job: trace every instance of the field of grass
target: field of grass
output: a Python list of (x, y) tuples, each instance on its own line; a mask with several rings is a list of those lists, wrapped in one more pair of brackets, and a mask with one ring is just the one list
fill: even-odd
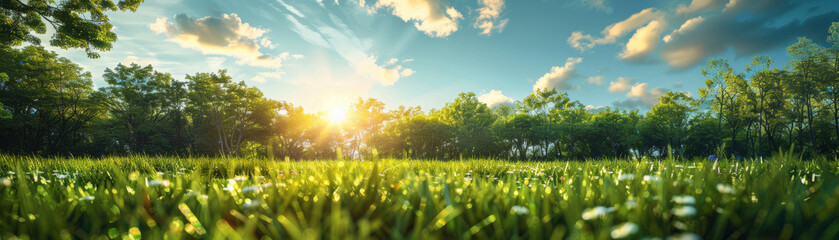
[(169, 158), (135, 157), (96, 159), (49, 159), (0, 156), (0, 238), (7, 239), (178, 239), (185, 238), (308, 239), (519, 239), (835, 239), (839, 237), (839, 164), (831, 160), (802, 161), (791, 155), (780, 155), (769, 159), (750, 161), (657, 161), (601, 160), (581, 162), (510, 162), (490, 160), (449, 161), (388, 160), (370, 161), (309, 161), (295, 162), (239, 159)]

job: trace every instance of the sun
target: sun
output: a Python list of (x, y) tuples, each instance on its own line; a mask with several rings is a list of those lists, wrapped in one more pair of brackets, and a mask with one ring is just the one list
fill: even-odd
[(330, 122), (334, 124), (341, 123), (346, 120), (347, 116), (347, 109), (342, 107), (333, 107), (333, 108), (329, 110), (328, 115)]

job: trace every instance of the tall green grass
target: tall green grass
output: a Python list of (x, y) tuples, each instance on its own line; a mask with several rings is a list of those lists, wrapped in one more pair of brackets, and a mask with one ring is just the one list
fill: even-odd
[(712, 239), (839, 239), (839, 163), (827, 160), (802, 161), (793, 155), (779, 155), (768, 159), (752, 161), (658, 161), (600, 160), (581, 162), (510, 162), (490, 160), (448, 161), (387, 160), (372, 161), (307, 161), (297, 162), (236, 159), (137, 157), (94, 159), (58, 159), (0, 156), (0, 238), (43, 239), (179, 239), (183, 238), (352, 239), (610, 239), (688, 239), (699, 237)]

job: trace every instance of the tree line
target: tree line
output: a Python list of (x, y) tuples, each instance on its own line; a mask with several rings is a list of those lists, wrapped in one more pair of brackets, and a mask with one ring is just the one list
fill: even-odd
[(763, 157), (790, 146), (810, 156), (823, 155), (836, 156), (839, 146), (839, 22), (829, 29), (828, 48), (803, 37), (787, 48), (790, 58), (783, 68), (773, 68), (770, 57), (758, 56), (739, 73), (724, 59), (712, 59), (701, 73), (707, 80), (695, 98), (684, 92), (666, 92), (648, 112), (608, 108), (598, 111), (587, 110), (584, 105), (553, 89), (539, 89), (511, 105), (501, 105), (491, 108), (478, 100), (475, 93), (462, 93), (441, 108), (425, 111), (420, 107), (400, 106), (389, 109), (379, 99), (360, 98), (351, 104), (346, 122), (331, 122), (325, 113), (306, 112), (302, 107), (265, 97), (261, 91), (229, 76), (225, 70), (187, 75), (182, 80), (148, 66), (120, 64), (104, 71), (103, 78), (107, 85), (94, 90), (91, 74), (77, 64), (37, 45), (0, 43), (0, 153), (17, 155), (90, 156), (141, 154), (154, 155), (253, 157), (276, 159), (368, 159), (382, 157), (437, 159), (486, 158), (531, 160), (649, 157), (673, 156), (679, 158), (707, 157), (712, 154), (748, 158)]

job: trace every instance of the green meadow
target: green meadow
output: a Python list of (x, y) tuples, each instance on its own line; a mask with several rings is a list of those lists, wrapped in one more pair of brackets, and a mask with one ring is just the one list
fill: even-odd
[(79, 158), (40, 158), (0, 156), (0, 239), (322, 239), (648, 239), (839, 239), (839, 166), (834, 159), (801, 160), (797, 155), (779, 154), (769, 158), (751, 161), (722, 160), (702, 161), (604, 159), (587, 161), (519, 162), (484, 160), (438, 161), (386, 159), (371, 161), (282, 161), (210, 158), (126, 157), (93, 159)]

